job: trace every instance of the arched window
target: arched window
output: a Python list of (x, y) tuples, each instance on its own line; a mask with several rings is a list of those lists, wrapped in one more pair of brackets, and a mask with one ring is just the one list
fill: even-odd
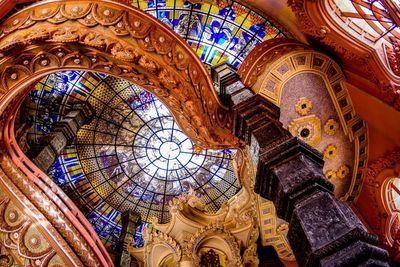
[(387, 188), (387, 194), (389, 207), (392, 212), (400, 212), (400, 178), (398, 177), (392, 177), (394, 178), (390, 178), (386, 188)]

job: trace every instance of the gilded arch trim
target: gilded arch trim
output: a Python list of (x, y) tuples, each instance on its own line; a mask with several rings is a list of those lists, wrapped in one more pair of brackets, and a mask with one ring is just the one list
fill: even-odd
[(118, 3), (91, 1), (71, 1), (67, 3), (44, 1), (22, 11), (7, 20), (0, 29), (0, 61), (1, 81), (0, 96), (5, 104), (6, 95), (14, 91), (20, 85), (35, 76), (65, 69), (81, 69), (102, 72), (118, 76), (140, 85), (156, 95), (168, 106), (182, 128), (193, 141), (205, 147), (219, 148), (228, 147), (237, 147), (240, 141), (230, 133), (231, 122), (228, 110), (219, 101), (208, 73), (190, 47), (169, 28), (149, 15), (137, 10)]
[(244, 84), (253, 89), (254, 92), (261, 95), (276, 105), (280, 107), (280, 100), (284, 84), (297, 74), (306, 72), (318, 74), (324, 81), (333, 102), (341, 123), (344, 132), (355, 145), (353, 176), (348, 192), (340, 199), (350, 202), (354, 201), (357, 197), (361, 190), (363, 176), (359, 167), (365, 166), (367, 161), (368, 142), (367, 139), (367, 125), (356, 114), (346, 87), (343, 73), (337, 63), (327, 56), (321, 53), (312, 50), (308, 47), (295, 41), (291, 40), (275, 41), (269, 42), (265, 42), (253, 50), (242, 65), (238, 72)]

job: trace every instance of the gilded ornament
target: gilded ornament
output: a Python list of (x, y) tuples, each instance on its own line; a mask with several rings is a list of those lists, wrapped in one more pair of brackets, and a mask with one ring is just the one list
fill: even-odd
[(331, 160), (332, 159), (336, 156), (337, 152), (337, 148), (332, 144), (331, 144), (327, 146), (324, 151), (324, 157)]
[(349, 174), (349, 169), (346, 165), (342, 165), (337, 171), (337, 175), (338, 177), (343, 179), (344, 178)]
[(289, 124), (288, 129), (291, 134), (296, 137), (312, 146), (316, 145), (320, 142), (321, 138), (321, 129), (320, 120), (317, 116), (313, 115), (302, 117), (301, 117), (294, 120)]
[(312, 108), (312, 102), (308, 99), (304, 97), (301, 97), (297, 103), (296, 102), (295, 108), (296, 112), (301, 115), (303, 116), (307, 115)]
[(336, 172), (331, 170), (327, 170), (329, 171), (325, 172), (325, 174), (324, 174), (327, 179), (331, 181), (332, 180), (336, 178)]
[(339, 126), (338, 122), (334, 119), (329, 119), (324, 126), (324, 130), (326, 134), (331, 135), (331, 136), (335, 134), (339, 127)]

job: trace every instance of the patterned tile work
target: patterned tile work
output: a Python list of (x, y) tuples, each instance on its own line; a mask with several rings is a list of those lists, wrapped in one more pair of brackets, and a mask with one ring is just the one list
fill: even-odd
[(250, 51), (258, 44), (266, 40), (274, 38), (285, 38), (284, 34), (272, 23), (262, 16), (254, 11), (234, 1), (226, 1), (218, 6), (208, 3), (199, 3), (193, 4), (188, 1), (176, 0), (133, 0), (133, 6), (144, 10), (166, 24), (188, 42), (203, 62), (210, 65), (214, 65), (225, 61), (236, 67), (238, 67)]
[(89, 124), (82, 127), (78, 133), (75, 143), (65, 149), (64, 154), (59, 157), (48, 174), (63, 189), (82, 211), (106, 245), (114, 246), (120, 234), (120, 212), (130, 209), (140, 212), (143, 222), (136, 237), (136, 246), (142, 245), (141, 234), (142, 229), (150, 227), (149, 223), (154, 218), (163, 223), (169, 221), (168, 201), (191, 188), (205, 201), (207, 212), (216, 212), (224, 202), (236, 194), (240, 187), (232, 169), (232, 160), (235, 150), (211, 150), (196, 146), (184, 135), (166, 107), (153, 95), (139, 87), (126, 81), (100, 74), (75, 71), (52, 74), (42, 79), (26, 99), (23, 113), (31, 128), (28, 138), (31, 144), (35, 143), (41, 135), (51, 132), (53, 123), (65, 114), (75, 101), (88, 101), (96, 111), (95, 119)]

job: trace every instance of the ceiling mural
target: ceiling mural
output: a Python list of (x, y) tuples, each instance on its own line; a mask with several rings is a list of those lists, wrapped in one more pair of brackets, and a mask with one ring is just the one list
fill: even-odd
[(107, 246), (113, 246), (118, 239), (120, 232), (120, 212), (131, 209), (140, 213), (144, 222), (139, 229), (136, 240), (138, 247), (142, 243), (141, 232), (154, 217), (160, 223), (169, 222), (168, 201), (184, 192), (194, 189), (197, 195), (202, 198), (206, 205), (206, 212), (215, 213), (223, 203), (236, 194), (241, 187), (232, 170), (232, 161), (235, 151), (229, 149), (221, 150), (211, 150), (194, 145), (179, 128), (168, 110), (156, 97), (139, 87), (126, 81), (102, 74), (74, 71), (50, 74), (40, 81), (26, 99), (23, 113), (31, 128), (28, 137), (30, 144), (36, 143), (41, 136), (52, 132), (52, 125), (68, 112), (74, 102), (87, 100), (97, 112), (91, 123), (81, 128), (73, 145), (68, 146), (49, 171), (49, 175), (68, 195), (78, 206)]
[(204, 63), (211, 65), (226, 62), (238, 67), (250, 51), (258, 44), (266, 40), (274, 38), (282, 38), (286, 36), (270, 21), (256, 12), (234, 1), (223, 1), (217, 6), (207, 2), (193, 4), (189, 1), (175, 0), (133, 0), (132, 5), (145, 11), (152, 15), (170, 27), (185, 40), (189, 44)]

